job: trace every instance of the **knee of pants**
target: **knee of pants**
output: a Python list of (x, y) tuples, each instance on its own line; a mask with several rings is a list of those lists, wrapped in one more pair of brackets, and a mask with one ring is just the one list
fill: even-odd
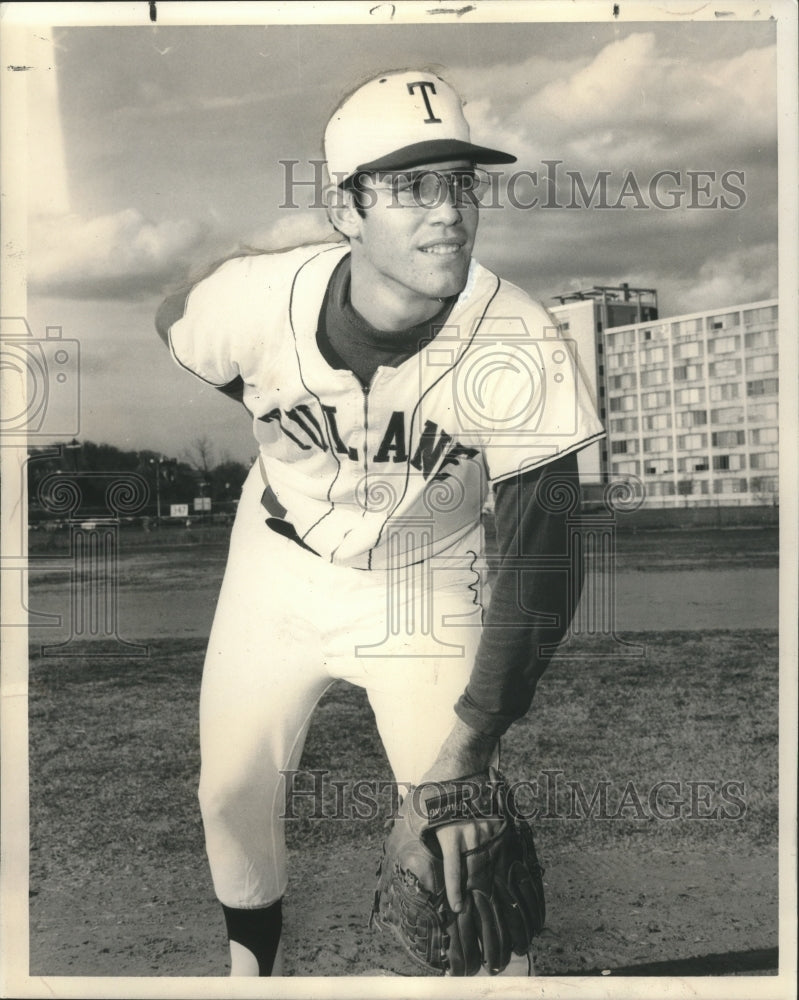
[(202, 771), (198, 796), (203, 822), (207, 829), (229, 829), (245, 831), (253, 827), (264, 831), (278, 827), (284, 798), (281, 789), (279, 772), (275, 772), (274, 781), (265, 781), (259, 775), (259, 780), (245, 780), (234, 775), (209, 775), (207, 771)]

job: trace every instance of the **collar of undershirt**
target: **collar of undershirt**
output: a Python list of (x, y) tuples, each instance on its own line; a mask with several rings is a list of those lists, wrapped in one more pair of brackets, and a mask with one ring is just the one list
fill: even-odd
[(457, 295), (444, 299), (440, 310), (432, 317), (415, 326), (403, 330), (389, 331), (375, 327), (362, 317), (352, 305), (350, 297), (351, 271), (351, 258), (347, 255), (337, 266), (331, 278), (329, 291), (330, 302), (340, 313), (344, 319), (353, 344), (390, 351), (391, 353), (412, 355), (420, 350), (424, 343), (432, 339), (437, 329), (444, 324), (457, 300)]

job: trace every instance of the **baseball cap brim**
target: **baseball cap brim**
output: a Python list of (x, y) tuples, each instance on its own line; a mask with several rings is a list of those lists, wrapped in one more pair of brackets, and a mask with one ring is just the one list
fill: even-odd
[(425, 141), (408, 145), (370, 162), (358, 165), (355, 172), (373, 172), (383, 170), (393, 170), (410, 168), (424, 164), (459, 159), (465, 159), (475, 163), (486, 164), (507, 164), (517, 162), (515, 156), (498, 150), (455, 139), (439, 139)]

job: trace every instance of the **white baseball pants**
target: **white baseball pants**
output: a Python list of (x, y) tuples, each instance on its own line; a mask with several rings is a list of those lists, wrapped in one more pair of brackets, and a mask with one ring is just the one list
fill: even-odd
[[(229, 557), (206, 655), (200, 707), (202, 769), (199, 793), (209, 860), (216, 894), (221, 902), (233, 908), (263, 908), (284, 895), (288, 883), (283, 819), (285, 792), (281, 771), (297, 769), (314, 708), (327, 687), (338, 678), (365, 687), (395, 781), (415, 784), (430, 766), (456, 719), (453, 707), (468, 681), (479, 641), (482, 611), (479, 575), (470, 567), (438, 569), (424, 582), (430, 567), (412, 567), (399, 573), (355, 570), (330, 564), (268, 528), (260, 501), (263, 483), (256, 463), (245, 485), (232, 534)], [(352, 779), (377, 777), (358, 773), (358, 760), (352, 759)], [(475, 548), (481, 544), (482, 529), (475, 530)]]

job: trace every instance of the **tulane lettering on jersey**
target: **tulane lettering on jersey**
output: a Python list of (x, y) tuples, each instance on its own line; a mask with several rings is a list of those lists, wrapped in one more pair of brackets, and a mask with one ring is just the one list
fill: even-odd
[[(405, 564), (438, 555), (468, 559), (473, 555), (483, 505), (491, 483), (580, 447), (604, 434), (572, 348), (559, 335), (549, 314), (520, 290), (474, 262), (466, 285), (441, 332), (421, 351), (396, 368), (380, 367), (366, 393), (352, 372), (331, 368), (317, 347), (316, 334), (319, 315), (329, 278), (348, 246), (327, 244), (279, 253), (240, 257), (227, 262), (191, 291), (183, 317), (169, 331), (174, 358), (205, 381), (220, 387), (240, 378), (268, 484), (304, 543), (330, 561), (365, 569), (380, 567), (399, 557)], [(397, 400), (416, 402), (398, 411)]]
[[(361, 461), (357, 448), (345, 446), (338, 429), (335, 406), (320, 405), (329, 438), (325, 437), (322, 427), (307, 404), (301, 404), (285, 413), (276, 408), (257, 418), (264, 423), (274, 421), (285, 435), (299, 448), (306, 451), (315, 447), (324, 452), (330, 449), (351, 462)], [(433, 478), (439, 480), (448, 478), (449, 473), (443, 471), (443, 467), (457, 463), (460, 458), (475, 458), (479, 449), (454, 442), (452, 436), (428, 419), (425, 423), (409, 464), (421, 472), (424, 479), (428, 479), (443, 455), (442, 469)], [(404, 463), (409, 462), (409, 452), (405, 434), (406, 416), (403, 411), (394, 411), (388, 419), (382, 440), (371, 462), (376, 465), (389, 462)]]

